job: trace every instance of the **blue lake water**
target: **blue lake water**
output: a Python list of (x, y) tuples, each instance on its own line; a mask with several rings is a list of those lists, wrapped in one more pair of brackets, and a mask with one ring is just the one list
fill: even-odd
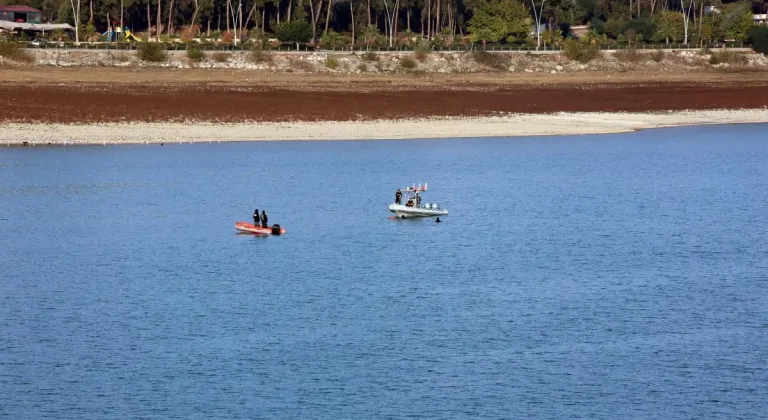
[[(677, 128), (601, 136), (350, 142), (297, 142), (0, 149), (0, 419), (206, 418), (294, 418), (298, 419), (423, 418), (758, 419), (768, 414), (768, 125)], [(431, 188), (423, 198), (450, 210), (442, 222), (389, 220), (386, 208), (398, 187), (426, 181)], [(286, 236), (265, 238), (235, 234), (234, 221), (249, 220), (256, 206), (288, 230)]]

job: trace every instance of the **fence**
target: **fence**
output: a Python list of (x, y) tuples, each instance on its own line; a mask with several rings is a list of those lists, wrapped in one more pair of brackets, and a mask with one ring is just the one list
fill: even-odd
[[(475, 51), (531, 53), (552, 53), (562, 51), (560, 46), (544, 46), (538, 49), (534, 46), (517, 45), (490, 45), (484, 46), (475, 44), (475, 45), (432, 46), (428, 50), (434, 52), (458, 52)], [(699, 45), (676, 43), (664, 44), (616, 45), (597, 45), (598, 49), (604, 51), (615, 51), (631, 49), (658, 50), (699, 50), (703, 48), (751, 48), (751, 46), (742, 42), (732, 42), (730, 43), (714, 43)], [(394, 47), (376, 46), (317, 48), (307, 45), (300, 45), (298, 50), (295, 45), (282, 44), (278, 46), (266, 48), (265, 50), (280, 52), (311, 52), (315, 51), (326, 52), (412, 52), (418, 50), (418, 47), (398, 46)], [(30, 49), (70, 49), (104, 51), (125, 51), (136, 50), (139, 44), (133, 43), (81, 43), (77, 45), (73, 43), (60, 43), (48, 42), (42, 43), (29, 42), (21, 44)], [(253, 45), (196, 44), (164, 43), (167, 51), (185, 51), (190, 44), (203, 51), (241, 52), (252, 51)]]

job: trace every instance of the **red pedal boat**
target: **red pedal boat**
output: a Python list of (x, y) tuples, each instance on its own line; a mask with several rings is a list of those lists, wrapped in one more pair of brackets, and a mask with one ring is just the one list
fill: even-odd
[(235, 222), (235, 228), (239, 231), (265, 235), (281, 235), (286, 233), (286, 229), (282, 228), (279, 224), (276, 224), (271, 227), (266, 227), (266, 228), (246, 222)]

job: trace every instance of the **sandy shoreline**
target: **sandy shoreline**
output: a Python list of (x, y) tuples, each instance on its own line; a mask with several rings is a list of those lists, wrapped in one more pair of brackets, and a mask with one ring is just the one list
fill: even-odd
[(739, 110), (710, 110), (654, 113), (584, 113), (518, 114), (503, 116), (468, 118), (470, 117), (338, 122), (201, 123), (124, 123), (76, 124), (10, 123), (0, 127), (0, 144), (8, 146), (26, 144), (31, 145), (143, 144), (203, 142), (314, 140), (373, 140), (560, 135), (619, 133), (645, 129), (690, 125), (747, 123), (768, 123), (768, 109), (743, 109)]

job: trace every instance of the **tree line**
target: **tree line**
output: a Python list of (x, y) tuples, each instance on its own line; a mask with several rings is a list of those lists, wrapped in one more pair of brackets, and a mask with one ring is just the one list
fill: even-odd
[(557, 45), (570, 36), (572, 26), (589, 25), (583, 38), (592, 43), (649, 43), (653, 42), (700, 43), (728, 40), (744, 41), (752, 24), (753, 13), (767, 13), (768, 1), (672, 0), (211, 0), (0, 0), (0, 4), (26, 4), (41, 10), (48, 22), (68, 22), (77, 28), (77, 40), (92, 40), (110, 27), (126, 27), (151, 39), (213, 37), (236, 43), (248, 39), (261, 39), (276, 35), (281, 41), (304, 42), (321, 39), (328, 45), (389, 45), (428, 43), (449, 45), (461, 42), (471, 42), (531, 45)]

